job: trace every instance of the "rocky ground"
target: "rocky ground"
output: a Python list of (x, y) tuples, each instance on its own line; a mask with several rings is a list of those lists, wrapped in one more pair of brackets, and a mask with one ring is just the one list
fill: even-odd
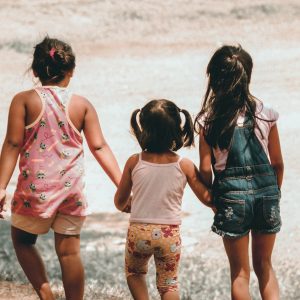
[[(195, 117), (205, 90), (205, 70), (207, 63), (215, 48), (225, 43), (239, 43), (253, 55), (254, 65), (251, 92), (280, 112), (279, 126), (282, 148), (285, 160), (285, 180), (282, 192), (281, 209), (283, 224), (274, 252), (274, 264), (280, 283), (282, 299), (292, 300), (300, 299), (299, 289), (300, 281), (298, 249), (300, 245), (298, 215), (299, 210), (298, 191), (300, 168), (299, 154), (300, 104), (299, 99), (300, 5), (298, 0), (263, 0), (227, 1), (177, 0), (153, 1), (79, 0), (52, 1), (0, 0), (0, 69), (1, 91), (0, 112), (0, 136), (2, 140), (5, 136), (7, 113), (11, 98), (20, 90), (31, 88), (35, 83), (28, 69), (30, 65), (33, 45), (47, 34), (63, 39), (71, 43), (77, 55), (77, 67), (71, 86), (72, 90), (88, 97), (97, 109), (105, 136), (123, 166), (128, 156), (139, 149), (129, 132), (129, 116), (133, 110), (152, 98), (165, 98), (173, 100), (181, 107), (188, 109)], [(87, 190), (91, 210), (94, 214), (89, 218), (82, 235), (82, 253), (86, 268), (86, 299), (130, 299), (123, 273), (123, 248), (127, 221), (126, 216), (116, 213), (112, 201), (114, 188), (88, 152), (86, 152)], [(191, 191), (187, 189), (183, 205), (184, 215), (182, 229), (184, 245), (181, 272), (181, 283), (182, 299), (229, 299), (229, 272), (221, 240), (209, 231), (213, 214), (195, 201)], [(9, 237), (9, 222), (0, 222), (0, 299), (36, 299), (16, 262)], [(50, 278), (59, 299), (63, 299), (58, 263), (54, 259), (53, 241), (51, 233), (39, 239), (38, 245), (45, 260)], [(157, 299), (153, 268), (149, 281), (152, 299)], [(197, 148), (179, 152), (198, 162)], [(257, 285), (252, 271), (251, 291), (254, 299), (259, 299)], [(8, 188), (9, 195), (13, 193), (17, 174), (16, 170)]]

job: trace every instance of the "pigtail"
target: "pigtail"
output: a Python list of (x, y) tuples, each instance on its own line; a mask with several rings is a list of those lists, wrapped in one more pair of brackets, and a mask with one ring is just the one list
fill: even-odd
[(132, 114), (131, 116), (130, 123), (131, 127), (131, 131), (135, 136), (138, 142), (142, 149), (143, 149), (141, 142), (141, 137), (142, 133), (139, 125), (137, 121), (137, 114), (141, 111), (140, 109), (136, 109)]
[(194, 135), (193, 124), (192, 119), (188, 111), (184, 109), (181, 109), (180, 112), (182, 112), (184, 114), (185, 118), (185, 123), (182, 130), (183, 140), (183, 145), (184, 147), (188, 147), (194, 145)]

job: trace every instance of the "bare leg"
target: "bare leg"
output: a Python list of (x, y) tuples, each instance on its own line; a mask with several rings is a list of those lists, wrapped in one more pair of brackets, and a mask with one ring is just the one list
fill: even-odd
[(50, 285), (47, 278), (45, 268), (42, 259), (37, 250), (35, 246), (35, 243), (37, 239), (37, 235), (32, 234), (16, 228), (12, 226), (11, 229), (11, 234), (13, 243), (18, 260), (25, 274), (30, 282), (37, 293), (40, 299), (45, 300), (53, 300), (55, 299), (51, 290)]
[(145, 275), (141, 274), (139, 275), (131, 275), (127, 277), (127, 281), (129, 288), (134, 300), (149, 300), (148, 291), (146, 282), (145, 277)]
[(179, 294), (179, 292), (177, 291), (172, 291), (164, 293), (161, 297), (162, 300), (178, 300), (180, 299)]
[(253, 264), (254, 270), (258, 278), (261, 296), (263, 300), (279, 300), (279, 288), (275, 273), (272, 266), (271, 259), (272, 252), (275, 242), (276, 234), (266, 234), (252, 233), (252, 244)]
[(231, 277), (231, 291), (233, 300), (250, 300), (249, 287), (250, 272), (249, 259), (248, 249), (249, 241), (249, 235), (243, 237), (231, 239), (232, 238), (224, 238), (223, 241), (224, 245), (229, 261), (230, 265)]
[(62, 278), (65, 291), (65, 295), (67, 300), (82, 300), (84, 292), (84, 270), (81, 259), (80, 254), (80, 235), (66, 235), (55, 233), (55, 246), (57, 255), (61, 266), (62, 274)]

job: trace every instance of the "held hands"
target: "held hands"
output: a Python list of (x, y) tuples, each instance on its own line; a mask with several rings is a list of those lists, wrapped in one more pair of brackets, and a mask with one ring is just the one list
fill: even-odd
[(0, 219), (4, 219), (3, 212), (7, 210), (5, 208), (6, 196), (6, 190), (2, 189), (0, 189)]
[(131, 195), (127, 202), (127, 204), (122, 211), (123, 212), (127, 213), (131, 213), (131, 205), (132, 197)]
[(217, 210), (214, 204), (213, 199), (212, 190), (210, 189), (208, 189), (209, 197), (209, 201), (208, 199), (207, 206), (209, 206), (212, 210), (215, 215), (217, 211)]

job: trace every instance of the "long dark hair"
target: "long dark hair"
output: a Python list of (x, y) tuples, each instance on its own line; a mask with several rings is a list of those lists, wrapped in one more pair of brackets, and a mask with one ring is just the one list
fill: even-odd
[(257, 99), (249, 92), (249, 86), (253, 65), (251, 56), (240, 46), (229, 46), (225, 45), (218, 49), (213, 55), (207, 67), (208, 84), (202, 107), (195, 120), (194, 126), (195, 130), (199, 133), (201, 125), (204, 129), (204, 135), (207, 142), (211, 147), (219, 147), (221, 150), (229, 148), (238, 117), (241, 113), (246, 113), (248, 117), (252, 120), (253, 128), (257, 126), (256, 119), (256, 113)]
[[(160, 153), (170, 150), (176, 151), (183, 147), (188, 147), (194, 144), (193, 123), (190, 114), (186, 110), (178, 108), (172, 101), (162, 99), (160, 100), (153, 100), (147, 103), (141, 110), (137, 109), (132, 113), (131, 120), (131, 128), (133, 133), (136, 137), (142, 149), (149, 152)], [(183, 113), (185, 117), (185, 122), (183, 126), (181, 126), (181, 120), (180, 113)], [(139, 112), (139, 125), (137, 120), (138, 114)]]
[(75, 67), (75, 55), (70, 45), (60, 40), (46, 36), (43, 40), (35, 46), (31, 68), (42, 83), (42, 84), (53, 83), (58, 83), (64, 79), (67, 72), (72, 71)]

